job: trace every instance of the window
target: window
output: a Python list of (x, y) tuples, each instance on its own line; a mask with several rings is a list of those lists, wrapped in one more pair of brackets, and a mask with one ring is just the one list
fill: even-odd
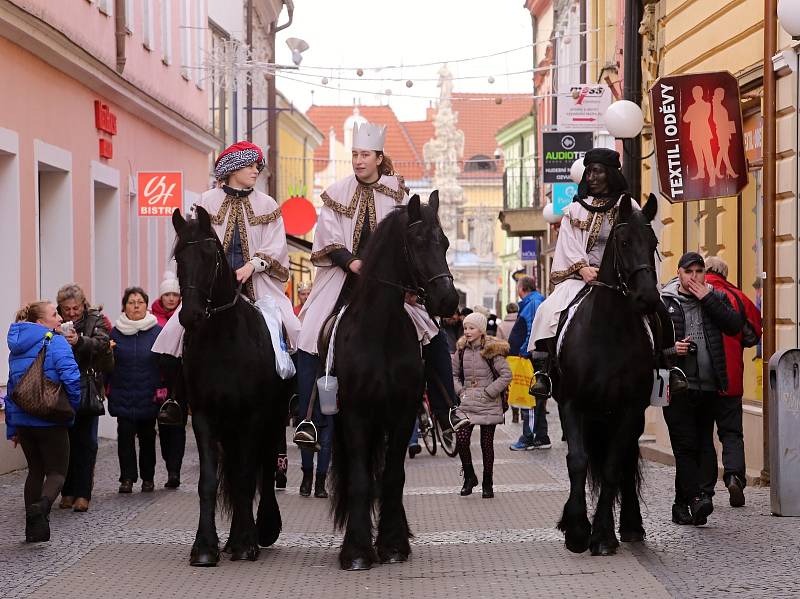
[(126, 32), (130, 34), (134, 31), (134, 0), (125, 0), (124, 11), (125, 22), (125, 26)]
[(191, 0), (178, 0), (180, 3), (180, 24), (181, 56), (181, 75), (187, 80), (191, 80), (191, 73), (190, 69), (191, 65), (191, 34), (189, 16), (190, 8), (189, 4)]
[[(212, 77), (210, 81), (210, 89), (208, 93), (211, 131), (223, 142), (223, 147), (228, 145), (228, 140), (232, 141), (232, 118), (233, 112), (231, 103), (233, 95), (223, 86), (216, 86)], [(229, 38), (228, 34), (213, 22), (209, 20), (209, 25), (211, 32), (211, 53), (216, 52), (219, 46), (225, 43)]]
[(113, 16), (113, 0), (97, 0), (97, 5), (100, 11), (104, 14), (109, 16)]
[(475, 155), (465, 162), (464, 167), (464, 172), (492, 172), (496, 171), (496, 161), (485, 155)]
[(151, 50), (153, 46), (154, 38), (153, 9), (152, 0), (142, 0), (143, 12), (143, 19), (142, 23), (143, 35), (143, 45), (146, 49)]
[(166, 65), (170, 65), (172, 61), (172, 0), (161, 0), (161, 24), (162, 62)]
[[(198, 67), (202, 65), (204, 61), (205, 47), (205, 31), (206, 27), (204, 11), (202, 7), (204, 3), (197, 0), (195, 0), (194, 6), (195, 24), (195, 34), (196, 54), (193, 64)], [(198, 70), (196, 75), (196, 84), (198, 88), (204, 89), (204, 80), (203, 71)]]

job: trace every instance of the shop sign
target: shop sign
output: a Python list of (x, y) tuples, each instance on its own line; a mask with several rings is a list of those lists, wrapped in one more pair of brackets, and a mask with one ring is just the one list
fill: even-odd
[(678, 202), (734, 196), (747, 185), (747, 165), (745, 159), (742, 121), (738, 83), (735, 77), (727, 72), (707, 73), (662, 77), (654, 84), (650, 91), (659, 179), (661, 193), (671, 202)]
[[(117, 117), (111, 110), (108, 105), (98, 100), (94, 100), (94, 109), (95, 125), (96, 129), (111, 136), (117, 135)], [(109, 159), (113, 158), (113, 145), (112, 140), (101, 136), (98, 140), (99, 156), (102, 158)]]
[(612, 102), (612, 96), (609, 86), (604, 84), (582, 84), (571, 87), (568, 94), (559, 94), (557, 104), (557, 123), (559, 130), (576, 130), (599, 129), (603, 126), (602, 117)]
[(171, 216), (175, 209), (182, 207), (183, 198), (182, 177), (182, 172), (148, 172), (137, 172), (138, 210), (138, 215), (143, 217), (156, 216)]
[(593, 132), (544, 132), (543, 137), (543, 183), (550, 183), (570, 182), (570, 168), (576, 159), (583, 158), (586, 152), (593, 148)]
[(763, 159), (763, 118), (761, 114), (756, 113), (745, 118), (743, 124), (743, 139), (745, 156), (749, 164), (760, 163)]
[(555, 215), (564, 216), (564, 210), (574, 199), (578, 192), (578, 185), (573, 182), (568, 183), (561, 183), (553, 184), (552, 189), (553, 211)]
[(535, 261), (538, 257), (538, 239), (520, 239), (520, 261)]

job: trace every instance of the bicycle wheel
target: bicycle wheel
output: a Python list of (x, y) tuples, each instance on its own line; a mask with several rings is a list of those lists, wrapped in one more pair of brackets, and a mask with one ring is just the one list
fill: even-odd
[(452, 430), (446, 433), (442, 429), (440, 423), (436, 420), (435, 426), (437, 434), (443, 450), (450, 457), (455, 457), (457, 453), (456, 436)]
[(426, 448), (430, 455), (435, 455), (437, 450), (436, 434), (429, 406), (427, 401), (423, 400), (419, 415), (419, 434)]

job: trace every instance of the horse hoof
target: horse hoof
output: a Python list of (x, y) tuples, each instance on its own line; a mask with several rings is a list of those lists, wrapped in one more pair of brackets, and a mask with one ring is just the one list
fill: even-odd
[(408, 556), (398, 551), (391, 551), (382, 558), (381, 562), (384, 564), (393, 564), (406, 562), (408, 560)]
[(617, 545), (602, 542), (591, 546), (591, 556), (608, 556), (615, 555), (617, 551)]
[(588, 541), (580, 540), (575, 540), (565, 539), (565, 545), (568, 550), (573, 553), (583, 553), (587, 550), (589, 546)]
[(620, 541), (629, 543), (636, 542), (643, 542), (645, 538), (645, 534), (644, 531), (620, 531)]
[(371, 565), (370, 561), (362, 557), (352, 559), (348, 565), (344, 569), (347, 571), (363, 571), (371, 569)]
[(216, 567), (219, 561), (219, 552), (210, 550), (202, 551), (193, 549), (190, 558), (190, 565), (194, 567)]
[(260, 551), (259, 547), (247, 547), (249, 548), (236, 549), (231, 552), (230, 561), (257, 561)]

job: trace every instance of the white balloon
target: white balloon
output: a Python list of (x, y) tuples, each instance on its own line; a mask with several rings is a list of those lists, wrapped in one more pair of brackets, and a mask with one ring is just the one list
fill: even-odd
[(574, 162), (570, 168), (570, 177), (573, 182), (578, 183), (581, 181), (585, 168), (583, 161), (583, 158), (580, 158)]
[(640, 134), (644, 124), (644, 116), (639, 106), (631, 101), (625, 100), (619, 100), (611, 104), (604, 115), (604, 120), (606, 128), (610, 134), (619, 139), (623, 139), (634, 138)]
[(562, 218), (560, 215), (555, 214), (554, 207), (552, 203), (548, 203), (543, 207), (542, 214), (545, 221), (551, 224), (555, 224), (560, 222)]
[(777, 8), (777, 13), (779, 21), (783, 29), (792, 36), (796, 36), (800, 35), (800, 4), (795, 0), (779, 0)]

